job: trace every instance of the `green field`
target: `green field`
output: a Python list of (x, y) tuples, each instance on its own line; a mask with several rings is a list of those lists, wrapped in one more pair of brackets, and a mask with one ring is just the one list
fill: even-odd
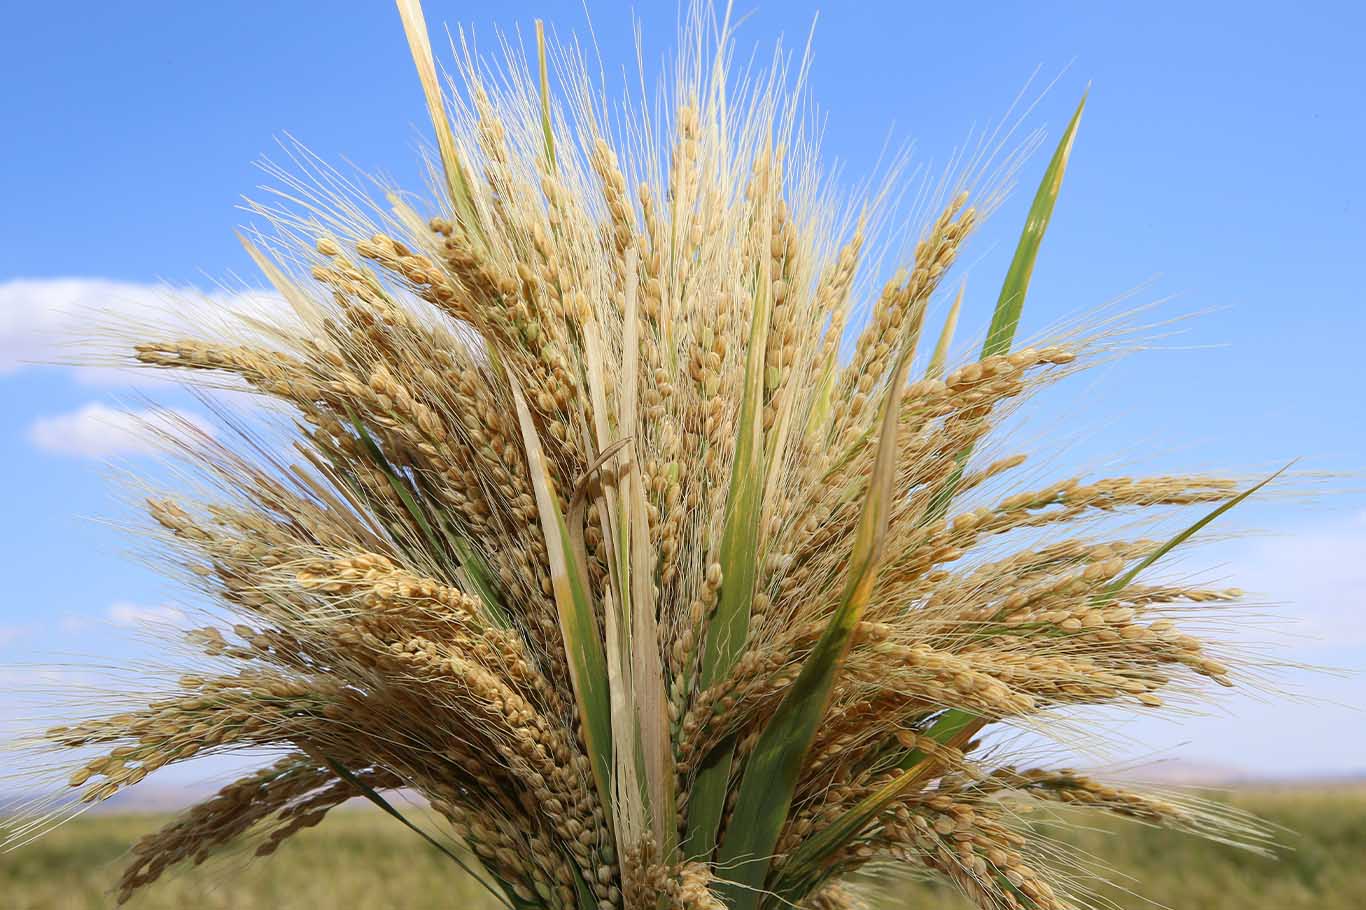
[[(1125, 883), (1163, 906), (1184, 910), (1351, 910), (1366, 907), (1366, 788), (1331, 790), (1263, 790), (1240, 793), (1234, 801), (1284, 828), (1282, 853), (1274, 860), (1164, 832), (1101, 823), (1071, 838), (1133, 881)], [(131, 910), (337, 908), (412, 910), (456, 910), (489, 906), (442, 857), (393, 820), (369, 809), (339, 810), (318, 828), (298, 835), (269, 860), (250, 861), (249, 854), (170, 874), (127, 905)], [(84, 816), (24, 849), (0, 856), (0, 906), (7, 910), (72, 910), (113, 906), (109, 893), (128, 845), (160, 820), (148, 815)], [(882, 908), (962, 908), (955, 896), (928, 886), (900, 885), (881, 900)], [(1122, 908), (1150, 908), (1155, 905), (1116, 887), (1104, 894)]]

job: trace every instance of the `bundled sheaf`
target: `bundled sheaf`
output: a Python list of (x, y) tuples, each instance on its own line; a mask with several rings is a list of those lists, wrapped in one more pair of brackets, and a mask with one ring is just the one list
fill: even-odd
[[(1033, 768), (979, 739), (995, 725), (1047, 730), (1074, 705), (1153, 707), (1232, 680), (1233, 671), (1176, 621), (1238, 592), (1145, 581), (1141, 571), (1243, 495), (1230, 480), (1200, 476), (1065, 478), (1033, 488), (992, 431), (1037, 387), (1076, 370), (1102, 349), (1082, 333), (1026, 348), (1013, 343), (1029, 277), (1071, 149), (1080, 109), (1049, 163), (979, 357), (954, 363), (955, 300), (941, 329), (926, 322), (964, 245), (1015, 167), (977, 161), (923, 194), (920, 225), (885, 224), (880, 215), (895, 189), (845, 201), (821, 177), (810, 132), (781, 67), (728, 91), (727, 40), (705, 53), (706, 16), (692, 19), (668, 110), (608, 106), (572, 48), (491, 74), (465, 51), (452, 91), (443, 93), (419, 9), (399, 3), (435, 129), (437, 199), (372, 207), (337, 174), (302, 158), (312, 177), (286, 178), (281, 207), (258, 207), (278, 231), (250, 249), (282, 300), (279, 313), (219, 335), (139, 339), (136, 360), (208, 387), (246, 388), (283, 405), (293, 423), (292, 449), (272, 448), (243, 426), (239, 442), (181, 441), (202, 493), (155, 496), (147, 504), (168, 556), (233, 619), (188, 635), (203, 656), (174, 691), (140, 709), (51, 730), (56, 747), (100, 751), (70, 778), (87, 802), (104, 799), (166, 765), (225, 750), (280, 749), (278, 758), (137, 844), (119, 896), (253, 834), (263, 855), (349, 798), (406, 787), (425, 798), (459, 844), (450, 853), (515, 908), (848, 908), (857, 902), (849, 877), (884, 860), (944, 877), (982, 907), (1049, 909), (1088, 905), (1086, 883), (1062, 846), (1020, 819), (1020, 803), (1073, 804), (1223, 838), (1240, 823), (1202, 807), (1128, 792), (1073, 771)], [(1142, 539), (1105, 519), (1193, 507), (1195, 524), (1174, 539)], [(901, 231), (915, 240), (908, 262), (877, 290), (867, 243)]]

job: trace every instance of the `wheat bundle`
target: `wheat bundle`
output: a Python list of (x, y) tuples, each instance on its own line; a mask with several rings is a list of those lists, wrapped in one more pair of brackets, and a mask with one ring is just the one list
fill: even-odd
[[(443, 92), (419, 8), (399, 2), (435, 130), (434, 200), (373, 205), (331, 170), (287, 180), (281, 204), (256, 208), (277, 230), (250, 249), (282, 300), (278, 314), (203, 337), (139, 338), (135, 360), (205, 387), (244, 387), (284, 406), (293, 448), (272, 450), (242, 426), (236, 444), (189, 436), (177, 441), (197, 488), (148, 499), (158, 543), (183, 576), (234, 618), (188, 634), (200, 657), (172, 691), (138, 709), (50, 730), (56, 748), (99, 751), (70, 778), (84, 801), (101, 801), (165, 765), (224, 750), (279, 748), (279, 761), (235, 782), (137, 845), (121, 886), (123, 899), (173, 866), (254, 836), (262, 856), (348, 798), (406, 787), (424, 796), (460, 847), (450, 852), (513, 908), (838, 908), (857, 902), (850, 876), (885, 861), (948, 878), (982, 908), (1087, 907), (1086, 882), (1060, 846), (1022, 821), (1022, 803), (1076, 804), (1221, 838), (1257, 833), (1209, 807), (1132, 793), (1073, 771), (1030, 767), (982, 735), (1088, 704), (1153, 709), (1235, 679), (1219, 649), (1179, 622), (1239, 592), (1144, 580), (1143, 570), (1247, 493), (1215, 476), (1069, 478), (1033, 486), (993, 431), (1036, 390), (1107, 354), (1104, 333), (1070, 332), (1047, 344), (1014, 344), (1031, 270), (1068, 161), (1080, 108), (1049, 163), (979, 356), (951, 361), (960, 292), (940, 330), (927, 319), (965, 242), (1008, 184), (1014, 165), (974, 161), (923, 194), (919, 227), (879, 223), (887, 192), (844, 198), (822, 176), (811, 132), (781, 67), (731, 89), (725, 39), (705, 55), (696, 19), (667, 111), (609, 111), (572, 47), (555, 55), (553, 99), (545, 50), (494, 78), (469, 52), (457, 55), (454, 91)], [(1199, 520), (1172, 539), (1106, 531), (1108, 516), (1163, 515), (1189, 506)], [(870, 291), (872, 235), (914, 230), (910, 260)]]

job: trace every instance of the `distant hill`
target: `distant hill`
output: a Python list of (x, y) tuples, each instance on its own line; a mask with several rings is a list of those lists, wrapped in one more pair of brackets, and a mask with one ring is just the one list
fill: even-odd
[(1119, 776), (1136, 781), (1163, 784), (1191, 786), (1210, 786), (1214, 787), (1245, 785), (1265, 778), (1233, 765), (1175, 759), (1152, 762), (1138, 766)]
[[(107, 800), (92, 807), (88, 811), (93, 814), (158, 813), (176, 812), (213, 795), (219, 785), (201, 784), (169, 785), (143, 784), (119, 793)], [(34, 794), (0, 793), (0, 818), (23, 810), (49, 794)], [(402, 809), (412, 805), (425, 805), (425, 800), (409, 790), (385, 797)], [(357, 797), (350, 802), (354, 805), (369, 806), (368, 799)]]
[[(1338, 774), (1286, 776), (1262, 775), (1231, 765), (1173, 759), (1136, 766), (1122, 772), (1098, 771), (1097, 775), (1108, 779), (1128, 780), (1138, 785), (1240, 789), (1289, 788), (1305, 788), (1366, 785), (1366, 770)], [(166, 784), (146, 783), (122, 792), (89, 810), (97, 814), (174, 812), (211, 796), (220, 785), (204, 783)], [(37, 794), (0, 793), (0, 816), (11, 814), (36, 800)], [(410, 792), (404, 792), (392, 797), (395, 804), (402, 806), (424, 803), (421, 797)], [(365, 806), (369, 803), (358, 796), (352, 804)]]
[(1276, 775), (1252, 771), (1229, 764), (1177, 759), (1169, 759), (1139, 765), (1118, 774), (1104, 775), (1144, 783), (1159, 785), (1228, 788), (1295, 786), (1324, 786), (1328, 785), (1366, 783), (1366, 770), (1327, 774)]

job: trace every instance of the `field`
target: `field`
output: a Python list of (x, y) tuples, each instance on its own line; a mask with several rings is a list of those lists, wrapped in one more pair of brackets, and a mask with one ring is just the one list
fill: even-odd
[[(1366, 787), (1335, 790), (1263, 790), (1240, 793), (1234, 801), (1285, 828), (1282, 851), (1275, 860), (1142, 827), (1098, 823), (1072, 839), (1133, 881), (1127, 883), (1161, 905), (1180, 910), (1355, 910), (1366, 905)], [(127, 905), (132, 910), (310, 908), (361, 908), (365, 910), (444, 910), (491, 907), (442, 857), (393, 820), (368, 809), (338, 811), (318, 828), (295, 837), (270, 861), (251, 861), (244, 856), (172, 874)], [(159, 821), (155, 816), (108, 815), (80, 818), (37, 843), (0, 857), (0, 905), (6, 910), (83, 910), (113, 906), (107, 891), (118, 876), (121, 856), (129, 843)], [(880, 898), (879, 910), (952, 910), (964, 906), (951, 894), (925, 885), (900, 885)], [(1121, 908), (1152, 908), (1154, 904), (1131, 895), (1117, 885), (1104, 893)]]

